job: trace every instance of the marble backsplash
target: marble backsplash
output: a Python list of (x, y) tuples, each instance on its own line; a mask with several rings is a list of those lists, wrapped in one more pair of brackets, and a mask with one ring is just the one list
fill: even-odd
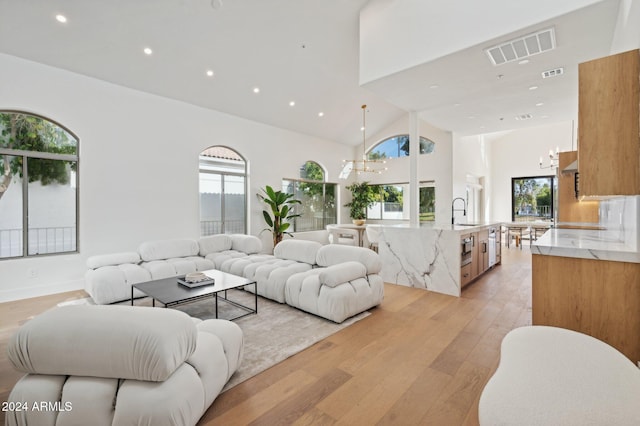
[(640, 216), (639, 212), (640, 202), (640, 196), (625, 196), (600, 201), (600, 209), (599, 213), (600, 219), (600, 225), (604, 227), (620, 241), (633, 246), (637, 246), (638, 244), (640, 229)]

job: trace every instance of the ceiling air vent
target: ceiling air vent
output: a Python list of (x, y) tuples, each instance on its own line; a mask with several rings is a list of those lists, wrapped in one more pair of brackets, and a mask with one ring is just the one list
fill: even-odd
[(494, 65), (500, 65), (509, 62), (523, 59), (527, 57), (555, 49), (556, 45), (555, 40), (555, 33), (554, 28), (550, 28), (502, 43), (484, 50), (493, 64)]
[(542, 78), (547, 78), (562, 75), (564, 71), (565, 70), (561, 67), (558, 68), (549, 70), (542, 72)]
[(534, 117), (530, 114), (523, 114), (515, 117), (516, 120), (520, 121), (525, 120), (531, 119)]

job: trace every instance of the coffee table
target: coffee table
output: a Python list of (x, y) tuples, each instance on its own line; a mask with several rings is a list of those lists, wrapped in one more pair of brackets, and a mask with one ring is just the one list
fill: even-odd
[[(216, 270), (201, 271), (215, 280), (214, 284), (191, 288), (178, 283), (177, 279), (182, 277), (173, 277), (138, 283), (132, 285), (131, 292), (131, 305), (134, 305), (134, 289), (137, 289), (152, 299), (152, 304), (155, 308), (156, 299), (166, 307), (169, 307), (211, 297), (215, 300), (215, 317), (218, 318), (218, 298), (247, 312), (228, 320), (235, 320), (251, 314), (257, 314), (257, 282), (235, 275)], [(248, 285), (253, 285), (255, 295), (253, 308), (241, 304), (228, 298), (227, 291), (233, 289), (238, 289)]]

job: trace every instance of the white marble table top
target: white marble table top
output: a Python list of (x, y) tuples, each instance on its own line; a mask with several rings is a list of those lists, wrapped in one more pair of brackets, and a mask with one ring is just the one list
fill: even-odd
[(531, 253), (536, 254), (578, 258), (640, 263), (640, 255), (637, 242), (630, 239), (626, 240), (617, 232), (602, 230), (560, 229), (550, 229), (531, 246)]

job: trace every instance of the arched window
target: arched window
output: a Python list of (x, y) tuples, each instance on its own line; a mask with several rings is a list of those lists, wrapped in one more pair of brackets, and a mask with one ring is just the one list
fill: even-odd
[(283, 191), (294, 194), (295, 198), (300, 200), (302, 204), (295, 207), (297, 211), (301, 216), (294, 219), (292, 226), (292, 232), (297, 232), (319, 230), (325, 229), (327, 224), (336, 223), (337, 218), (336, 211), (336, 184), (325, 182), (325, 172), (322, 166), (313, 161), (307, 161), (300, 168), (300, 179), (283, 179)]
[[(384, 159), (397, 158), (405, 156), (409, 156), (410, 148), (409, 135), (405, 134), (395, 136), (385, 139), (372, 147), (368, 153), (368, 159), (374, 160), (377, 159)], [(429, 154), (433, 152), (435, 148), (435, 142), (421, 136), (420, 139), (420, 154)]]
[(19, 111), (0, 111), (0, 258), (11, 258), (77, 251), (78, 161), (78, 138), (62, 126), (41, 116)]
[(246, 210), (247, 206), (246, 193), (246, 179), (247, 173), (246, 162), (240, 154), (230, 148), (222, 146), (212, 146), (200, 153), (199, 160), (200, 225), (201, 236), (225, 233), (246, 233)]

